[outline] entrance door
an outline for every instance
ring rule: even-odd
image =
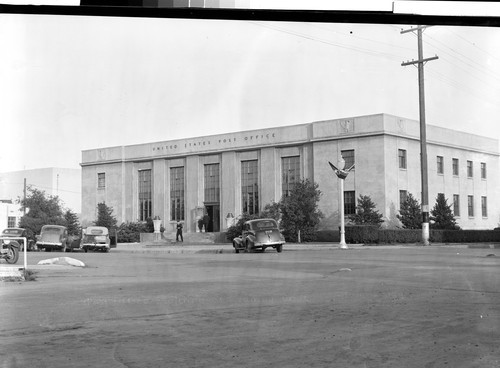
[[[208,228],[207,231],[210,232],[219,232],[220,230],[220,205],[218,204],[210,204],[205,206],[206,208],[207,213],[210,219],[208,224]]]

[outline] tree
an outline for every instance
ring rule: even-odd
[[[67,227],[69,236],[70,235],[79,235],[81,231],[81,227],[79,222],[78,215],[69,209],[68,208],[64,214],[65,226]]]
[[[279,205],[281,216],[280,226],[287,241],[296,242],[299,237],[299,231],[301,241],[311,241],[315,240],[317,228],[323,216],[322,212],[318,208],[318,203],[322,192],[318,189],[319,185],[308,180],[309,179],[305,179],[300,182],[296,183],[288,196],[285,196],[280,200]]]
[[[396,216],[401,222],[404,229],[420,229],[422,226],[422,216],[421,207],[417,199],[413,197],[412,193],[408,193],[405,201],[401,205],[400,214]]]
[[[360,195],[357,201],[356,212],[355,214],[349,216],[349,219],[357,225],[374,225],[379,226],[383,222],[382,215],[375,209],[375,205],[369,196]]]
[[[438,193],[435,204],[431,212],[430,221],[431,219],[431,227],[435,229],[452,229],[450,230],[460,229],[456,223],[452,209],[451,210],[452,205],[448,205],[447,200],[443,193]]]
[[[262,218],[270,218],[274,219],[279,223],[281,219],[280,205],[281,204],[277,202],[273,202],[269,204],[266,204],[265,209],[260,212],[259,217]]]
[[[95,226],[100,226],[105,227],[109,229],[116,228],[117,224],[117,221],[113,214],[113,209],[105,204],[106,203],[102,202],[97,204],[97,218],[95,222],[94,223]]]
[[[36,234],[40,234],[41,227],[48,224],[55,225],[65,225],[65,221],[62,208],[58,196],[47,195],[44,190],[40,190],[28,185],[27,188],[26,198],[18,199],[18,203],[21,205],[21,209],[30,209],[21,219],[19,225],[21,227],[27,229],[29,236],[33,236]]]

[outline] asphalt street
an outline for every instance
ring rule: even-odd
[[[3,367],[331,367],[500,367],[500,291],[500,250],[493,248],[472,249],[465,246],[418,246],[355,247],[343,251],[334,245],[311,249],[291,245],[279,254],[272,250],[261,253],[233,253],[225,246],[180,246],[178,251],[131,245],[114,249],[109,253],[30,253],[28,263],[35,281],[0,281],[1,307],[0,360]],[[85,263],[85,268],[66,265],[35,265],[48,257],[70,256]]]

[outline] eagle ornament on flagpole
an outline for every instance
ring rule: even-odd
[[[330,166],[340,180],[339,195],[339,206],[340,228],[340,241],[339,245],[340,249],[348,249],[347,245],[345,241],[345,232],[344,209],[344,180],[348,175],[350,171],[354,168],[354,164],[347,169],[344,169],[345,161],[341,155],[338,165],[339,167],[342,166],[342,168],[338,168],[329,161],[328,162]]]

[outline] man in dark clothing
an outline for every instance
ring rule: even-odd
[[[176,240],[178,243],[179,239],[179,235],[181,239],[181,242],[183,242],[183,233],[182,235],[183,224],[179,221],[178,220],[176,227],[177,230],[176,235]]]

